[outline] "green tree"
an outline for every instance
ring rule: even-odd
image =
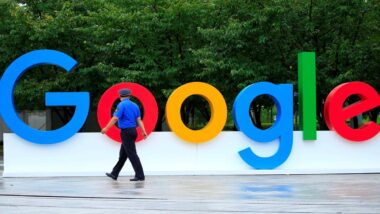
[[[192,0],[188,1],[178,0],[171,1],[157,0],[113,0],[109,1],[101,0],[66,1],[60,0],[27,0],[21,1],[9,0],[0,2],[0,74],[17,57],[27,52],[38,49],[54,49],[67,53],[79,62],[74,74],[69,75],[60,69],[52,66],[39,66],[26,73],[20,80],[15,91],[15,101],[18,109],[44,109],[43,97],[45,91],[90,91],[92,108],[96,108],[100,95],[109,87],[120,82],[132,81],[143,85],[152,91],[158,102],[161,122],[165,119],[164,111],[167,98],[174,89],[187,82],[198,81],[207,82],[219,89],[225,97],[229,111],[227,130],[233,126],[231,114],[232,105],[236,96],[244,87],[259,81],[269,81],[275,83],[292,83],[297,91],[297,54],[302,51],[315,51],[317,55],[317,104],[319,129],[326,129],[323,113],[324,102],[329,92],[340,83],[357,80],[367,82],[378,90],[380,79],[379,71],[380,43],[379,21],[380,1],[359,0],[343,1],[321,1],[271,0],[259,2],[236,0]],[[193,128],[200,128],[211,115],[206,101],[192,97],[183,104],[182,116],[186,124]],[[262,126],[260,119],[261,111],[270,112],[274,103],[267,99],[259,98],[252,103],[252,120],[258,127]],[[379,107],[370,112],[370,118],[375,121],[379,112]],[[194,123],[194,117],[204,118]],[[160,121],[156,130],[161,130]],[[350,98],[347,102],[352,102],[356,98]],[[65,109],[70,113],[74,109]]]

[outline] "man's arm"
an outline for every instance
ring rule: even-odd
[[[118,120],[118,118],[114,116],[115,117],[112,117],[106,127],[104,127],[101,131],[102,134],[106,133]]]
[[[143,135],[143,138],[146,139],[147,138],[147,134],[143,123],[140,117],[137,118],[137,123],[141,130]]]

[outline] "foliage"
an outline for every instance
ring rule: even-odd
[[[317,55],[318,121],[321,129],[326,129],[322,112],[324,101],[330,91],[340,83],[356,80],[367,82],[377,89],[380,89],[380,20],[380,2],[368,0],[334,1],[312,0],[308,1],[286,0],[253,1],[241,0],[175,0],[171,1],[157,0],[85,0],[81,1],[43,0],[2,1],[0,3],[0,75],[16,57],[29,51],[39,49],[54,49],[62,51],[76,59],[79,63],[74,74],[69,75],[58,68],[50,66],[42,66],[31,70],[21,78],[15,92],[15,99],[18,109],[44,109],[43,94],[47,91],[89,91],[91,95],[92,108],[96,108],[100,96],[108,87],[119,82],[130,81],[140,83],[152,91],[159,103],[160,119],[164,121],[164,109],[167,98],[174,89],[187,82],[200,81],[210,83],[219,89],[225,97],[229,110],[231,110],[234,99],[243,88],[255,82],[266,81],[277,83],[292,83],[297,91],[297,54],[302,51],[315,51]],[[182,110],[184,120],[189,123],[194,115],[194,109],[199,109],[199,116],[207,121],[210,117],[206,101],[198,99],[188,99]],[[261,107],[270,108],[273,103],[267,99],[257,99],[252,105],[253,111],[259,116]],[[228,129],[233,126],[229,112]],[[376,118],[379,109],[373,112]]]

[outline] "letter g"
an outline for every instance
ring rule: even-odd
[[[61,52],[53,50],[35,50],[27,53],[16,59],[6,70],[0,82],[0,113],[4,121],[11,130],[20,137],[33,143],[42,144],[52,144],[64,141],[74,135],[83,125],[87,117],[89,110],[89,92],[46,92],[45,102],[46,106],[75,106],[76,108],[75,112],[71,120],[65,126],[53,131],[42,131],[31,128],[18,117],[13,100],[13,94],[16,82],[21,77],[23,73],[30,69],[39,65],[48,64],[58,66],[70,73],[77,63],[77,62],[69,56]]]

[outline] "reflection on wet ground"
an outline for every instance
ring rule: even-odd
[[[123,213],[127,212],[142,213],[220,213],[237,212],[260,213],[380,213],[380,174],[342,174],[338,175],[260,175],[238,176],[148,176],[144,182],[129,182],[130,177],[120,177],[118,181],[114,181],[106,177],[63,177],[41,178],[0,178],[0,213],[66,213],[70,212],[79,213]]]

